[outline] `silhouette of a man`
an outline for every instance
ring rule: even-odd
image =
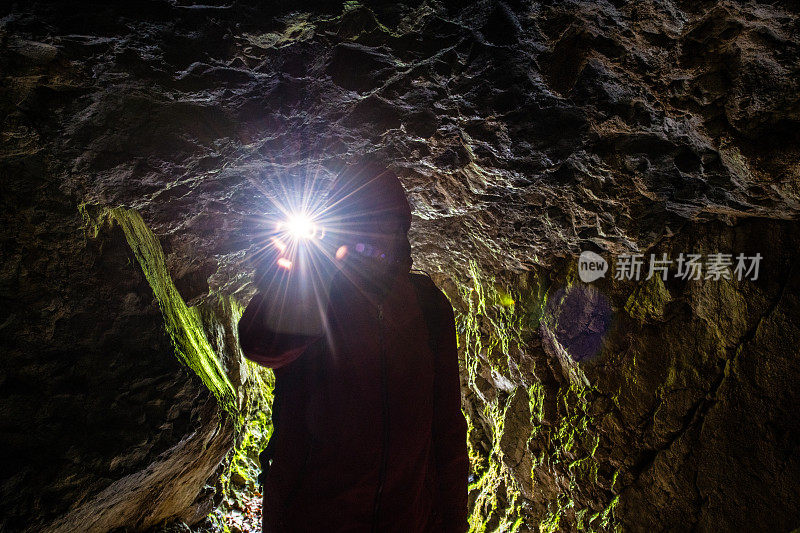
[[[329,213],[335,213],[337,249],[329,263],[337,266],[327,279],[298,249],[290,262],[271,259],[259,275],[264,281],[239,322],[240,341],[245,357],[275,370],[276,386],[273,419],[276,428],[268,448],[272,462],[264,477],[263,531],[268,532],[465,532],[467,528],[467,424],[462,412],[453,309],[444,295],[427,276],[411,273],[410,245],[407,236],[411,221],[411,210],[397,175],[368,159],[348,168],[337,177],[328,199]]]

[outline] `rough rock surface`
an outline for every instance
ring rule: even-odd
[[[294,195],[311,185],[323,191],[328,179],[354,155],[375,151],[398,171],[411,197],[416,265],[432,272],[458,309],[474,478],[472,523],[475,530],[669,529],[682,530],[789,530],[799,525],[798,314],[798,182],[800,147],[800,25],[796,12],[774,3],[648,1],[600,2],[345,3],[279,2],[261,8],[243,3],[129,2],[123,7],[100,4],[20,4],[0,16],[2,222],[0,423],[4,442],[0,527],[62,530],[88,513],[99,520],[94,529],[142,529],[172,516],[194,523],[209,506],[203,487],[233,442],[234,415],[246,396],[231,324],[253,290],[247,257],[258,248],[259,215],[274,213],[284,188]],[[576,256],[589,248],[609,259],[621,253],[760,253],[764,258],[758,280],[600,280],[588,286],[576,278]],[[118,219],[108,213],[143,222],[137,231],[153,230],[165,254],[165,274],[152,278]],[[213,380],[189,363],[178,330],[205,337],[220,371]],[[169,477],[181,488],[155,497],[147,491]],[[176,330],[167,309],[191,318]]]
[[[147,280],[142,267],[152,276],[164,267],[163,256],[151,257],[145,246],[158,240],[146,230],[136,242],[128,230],[141,219],[124,211],[91,220],[87,206],[79,213],[71,204],[65,212],[42,196],[42,203],[26,213],[30,218],[7,221],[21,247],[5,258],[4,290],[14,281],[19,289],[13,300],[5,299],[2,372],[3,473],[0,529],[11,531],[108,531],[122,526],[141,530],[176,515],[187,522],[196,522],[211,511],[215,491],[204,490],[205,483],[215,484],[220,464],[234,442],[234,397],[215,396],[194,371],[183,367],[176,356],[176,349],[184,350],[177,337],[187,331],[164,326],[169,312],[153,278]],[[239,369],[235,343],[220,343],[216,353],[223,355],[231,375]],[[206,305],[203,312],[223,330],[224,305]],[[228,308],[228,331],[232,331],[234,313]],[[223,379],[232,394],[233,384]]]

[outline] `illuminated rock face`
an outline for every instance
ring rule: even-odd
[[[287,185],[297,192],[315,176],[320,188],[352,156],[376,150],[402,177],[416,214],[412,230],[416,265],[431,272],[457,309],[475,481],[471,494],[475,530],[649,529],[789,530],[799,525],[798,311],[798,161],[800,154],[797,14],[767,5],[649,3],[475,2],[467,8],[451,5],[327,6],[304,2],[266,9],[210,2],[204,7],[143,3],[122,9],[85,5],[14,12],[0,21],[3,225],[0,406],[6,479],[0,486],[0,529],[68,529],[92,515],[94,529],[144,528],[171,517],[194,523],[212,506],[212,486],[249,404],[247,380],[231,325],[254,290],[242,259],[258,247],[254,216],[275,210],[265,196]],[[650,256],[718,253],[763,255],[758,279],[678,279],[674,263],[666,280],[646,276]],[[587,285],[579,280],[577,257],[588,249],[610,262],[607,275]],[[615,279],[619,254],[644,253],[642,279]],[[186,347],[202,336],[208,342],[194,351]]]

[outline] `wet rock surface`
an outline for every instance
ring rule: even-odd
[[[682,530],[793,529],[797,523],[800,426],[797,415],[798,207],[800,25],[796,11],[769,3],[603,2],[344,3],[282,2],[262,7],[245,3],[129,2],[124,7],[98,4],[23,3],[0,15],[2,220],[0,421],[5,444],[0,525],[10,530],[67,529],[93,515],[92,530],[143,529],[169,518],[196,523],[211,506],[216,474],[235,439],[234,423],[250,400],[231,324],[254,290],[246,258],[258,248],[259,216],[276,212],[282,188],[297,196],[311,183],[322,193],[335,172],[357,155],[375,151],[401,176],[413,206],[415,265],[431,272],[457,309],[474,480],[471,497],[475,530],[671,529]],[[619,254],[759,253],[764,257],[758,280],[615,280],[612,273],[589,285],[576,278],[577,255],[589,249],[610,260]],[[154,280],[121,225],[101,213],[113,207],[132,208],[163,249],[164,276]],[[224,380],[201,376],[181,359],[181,334],[196,326],[207,340]],[[166,308],[189,321],[175,330]],[[148,506],[152,486],[164,488]]]

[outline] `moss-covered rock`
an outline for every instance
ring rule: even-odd
[[[681,526],[689,513],[705,528],[712,528],[710,515],[727,529],[734,528],[731,516],[747,521],[732,504],[715,500],[712,481],[698,489],[696,478],[724,480],[731,494],[749,494],[765,511],[768,505],[751,483],[765,490],[770,483],[764,471],[753,471],[747,482],[736,481],[728,474],[750,462],[748,449],[759,449],[759,460],[773,461],[782,445],[762,443],[772,424],[788,429],[787,398],[796,396],[783,374],[791,374],[779,354],[792,353],[797,328],[782,322],[795,302],[792,288],[800,279],[794,267],[796,224],[750,220],[731,227],[714,224],[688,229],[662,242],[653,252],[674,257],[687,248],[729,251],[735,243],[752,256],[757,248],[772,259],[763,263],[760,279],[681,280],[673,267],[666,282],[660,277],[630,281],[607,278],[588,286],[575,279],[572,263],[550,272],[548,281],[534,284],[547,290],[526,301],[522,294],[531,287],[530,274],[505,276],[503,284],[479,277],[473,269],[455,301],[468,387],[464,408],[470,420],[470,452],[473,463],[472,530],[604,531]],[[771,410],[748,411],[762,402],[765,394],[782,404]],[[511,311],[502,305],[498,285],[518,303]],[[781,322],[783,334],[769,338],[771,324]],[[788,523],[788,515],[778,513],[769,520],[774,524]],[[493,358],[483,356],[485,346],[501,347]],[[705,507],[698,493],[717,502],[715,508]],[[526,333],[523,324],[536,323],[538,327]],[[498,370],[497,361],[511,361],[511,365]],[[762,361],[745,355],[756,349]],[[739,427],[735,437],[723,428]],[[441,280],[442,287],[458,285],[452,281]],[[747,371],[742,371],[743,360],[751,361]],[[786,484],[793,474],[780,474]]]

